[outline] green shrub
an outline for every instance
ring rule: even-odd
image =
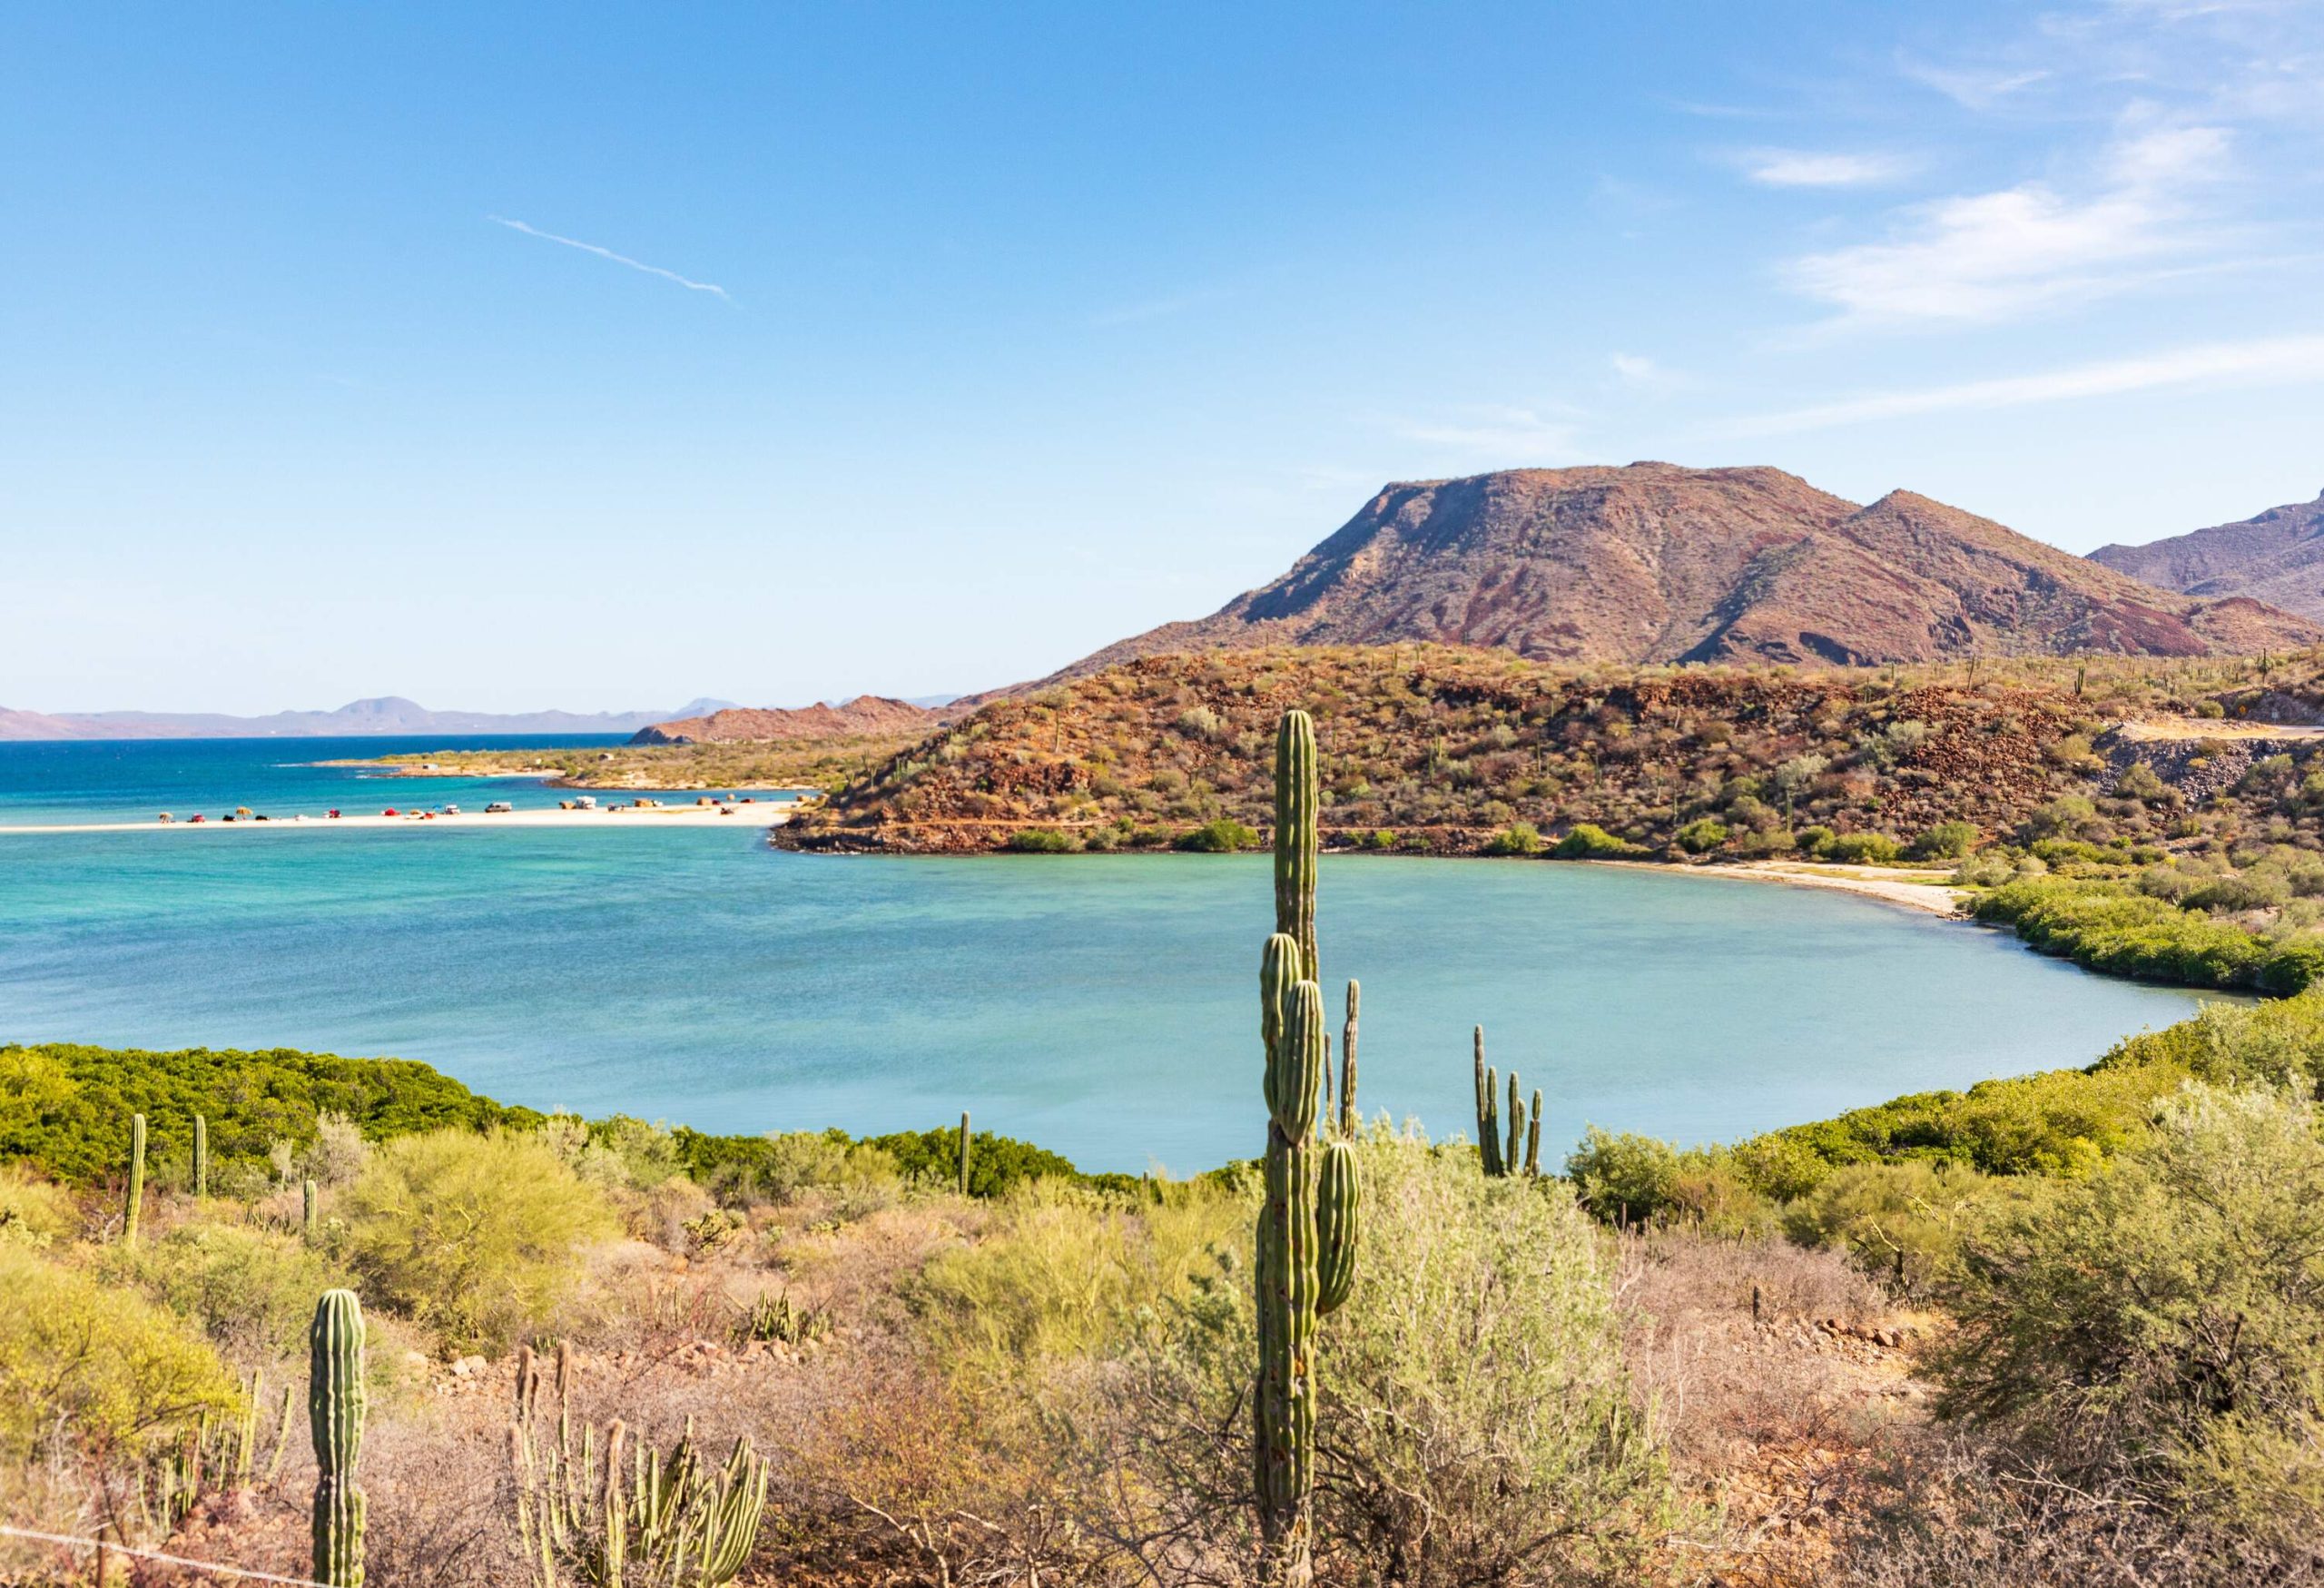
[[[1635,858],[1647,853],[1643,848],[1615,836],[1592,823],[1579,823],[1558,841],[1553,852],[1559,859],[1609,859]]]
[[[325,1290],[346,1285],[346,1276],[322,1254],[293,1236],[244,1225],[202,1221],[182,1226],[134,1253],[121,1255],[122,1276],[204,1333],[232,1363],[257,1366],[302,1356],[317,1298]]]
[[[21,1461],[59,1426],[77,1444],[100,1454],[166,1443],[206,1412],[223,1415],[236,1406],[235,1386],[212,1349],[169,1316],[140,1297],[53,1260],[22,1242],[0,1241],[0,1457]]]
[[[1912,843],[1911,851],[1916,858],[1938,860],[1958,860],[1968,856],[1977,844],[1981,834],[1974,824],[1963,820],[1949,820],[1934,824],[1924,832]]]
[[[1820,848],[1823,857],[1840,863],[1854,864],[1885,864],[1894,863],[1901,853],[1900,846],[1893,837],[1878,833],[1852,833],[1837,835]]]
[[[1626,1224],[1648,1223],[1672,1208],[1679,1169],[1678,1150],[1664,1141],[1633,1133],[1610,1133],[1592,1124],[1567,1159],[1566,1171],[1584,1206],[1601,1218]]]
[[[1348,1303],[1323,1327],[1315,1528],[1352,1562],[1410,1562],[1412,1581],[1439,1583],[1649,1582],[1679,1516],[1676,1492],[1626,1374],[1609,1255],[1561,1184],[1479,1176],[1472,1154],[1376,1130],[1357,1147],[1364,1193],[1362,1269]],[[1145,1504],[1182,1506],[1190,1522],[1222,1529],[1243,1525],[1251,1471],[1247,1427],[1234,1410],[1246,1401],[1254,1343],[1252,1289],[1242,1264],[1223,1259],[1192,1303],[1157,1312],[1152,1347],[1133,1358],[1128,1441]]]
[[[1364,840],[1364,847],[1373,851],[1381,852],[1393,851],[1398,844],[1398,836],[1393,830],[1380,829],[1373,832]]]
[[[67,1190],[19,1164],[0,1164],[0,1242],[15,1241],[41,1247],[71,1238],[80,1224],[78,1210]]]
[[[972,1132],[970,1188],[971,1196],[990,1197],[1006,1194],[1030,1181],[1051,1179],[1100,1189],[1118,1189],[1137,1184],[1134,1177],[1117,1175],[1085,1176],[1068,1159],[1027,1142],[988,1132]],[[938,1127],[918,1132],[902,1132],[867,1139],[866,1145],[887,1154],[903,1175],[950,1187],[958,1184],[958,1129],[952,1127]]]
[[[586,1246],[610,1238],[617,1228],[602,1194],[579,1177],[547,1144],[531,1136],[448,1130],[399,1139],[381,1148],[334,1213],[346,1223],[347,1258],[374,1295],[436,1330],[455,1348],[498,1348],[543,1326],[579,1277],[578,1255]]]
[[[1678,830],[1675,840],[1689,853],[1700,854],[1720,847],[1728,842],[1730,833],[1726,824],[1715,818],[1703,817],[1688,824]]]
[[[2314,1348],[2324,1329],[2324,1162],[2313,1105],[2303,1098],[2262,1090],[2230,1092],[2193,1083],[2162,1110],[2151,1139],[2102,1177],[2053,1186],[2031,1201],[2002,1210],[1970,1232],[1952,1302],[1961,1329],[1936,1358],[1942,1411],[2003,1424],[2044,1448],[2071,1475],[2095,1473],[2130,1480],[2235,1524],[2298,1529],[2312,1539],[2324,1516],[2316,1437],[2324,1428],[2324,1371]]]
[[[1173,846],[1181,851],[1196,853],[1226,853],[1257,847],[1260,836],[1256,829],[1232,819],[1221,817],[1213,820],[1186,833]]]
[[[1142,1320],[1194,1295],[1194,1277],[1215,1267],[1215,1252],[1247,1239],[1251,1209],[1239,1195],[1196,1186],[1164,1200],[1137,1203],[1052,1179],[1019,1180],[998,1203],[994,1218],[973,1246],[948,1249],[931,1262],[919,1277],[915,1297],[946,1356],[967,1363],[987,1379],[1039,1378],[1054,1363],[1077,1357],[1112,1357],[1123,1351]]]
[[[1796,835],[1797,845],[1801,854],[1814,858],[1823,858],[1827,853],[1838,835],[1830,827],[1818,824],[1807,826],[1798,830]]]
[[[1548,845],[1537,829],[1531,823],[1517,822],[1495,833],[1483,847],[1484,854],[1498,856],[1530,856],[1541,853]]]
[[[1785,1232],[1801,1245],[1845,1249],[1866,1270],[1882,1277],[1902,1272],[1910,1285],[1941,1282],[1956,1272],[1964,1224],[1997,1201],[1994,1183],[1973,1169],[1953,1163],[1910,1162],[1854,1165],[1832,1171],[1812,1192],[1788,1204],[1782,1214]]]
[[[206,1116],[213,1174],[231,1165],[264,1166],[273,1142],[312,1143],[324,1111],[346,1115],[370,1140],[455,1124],[473,1127],[537,1120],[530,1110],[507,1109],[416,1060],[347,1059],[281,1049],[263,1051],[113,1050],[69,1044],[0,1047],[0,1159],[25,1161],[71,1183],[92,1183],[115,1172],[124,1158],[130,1118],[140,1111],[148,1116],[150,1152],[158,1160],[190,1158],[192,1117]]]
[[[1980,920],[2012,924],[2022,940],[2036,949],[2108,973],[2204,987],[2254,987],[2282,993],[2299,992],[2324,972],[2324,946],[2304,937],[2272,943],[2238,926],[2109,883],[2039,876],[2014,882],[1978,897],[1971,912]]]
[[[1002,847],[1012,853],[1061,853],[1072,852],[1077,846],[1073,839],[1060,831],[1046,828],[1024,828],[1011,833]]]

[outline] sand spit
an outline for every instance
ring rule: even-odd
[[[788,821],[789,806],[759,803],[719,805],[606,806],[593,810],[525,810],[490,814],[468,810],[457,814],[349,814],[335,818],[307,815],[194,823],[187,820],[47,824],[0,825],[0,835],[143,832],[174,833],[318,832],[362,828],[411,830],[528,827],[591,827],[632,830],[643,827],[718,826],[739,830],[765,829]]]

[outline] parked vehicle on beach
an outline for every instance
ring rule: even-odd
[[[595,810],[598,804],[593,795],[579,795],[572,802],[574,809],[582,810]]]
[[[461,814],[460,807],[456,804],[447,804],[441,807],[441,814],[445,815],[458,815]]]
[[[484,814],[513,814],[513,805],[508,801],[495,801],[487,803]]]

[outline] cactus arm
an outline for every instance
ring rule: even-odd
[[[958,1176],[960,1195],[964,1198],[970,1196],[971,1137],[970,1130],[970,1117],[969,1111],[963,1110],[960,1124]]]
[[[1524,1173],[1530,1178],[1538,1178],[1540,1174],[1540,1149],[1542,1128],[1543,1095],[1538,1087],[1532,1093],[1531,1113],[1527,1131]]]
[[[316,1238],[318,1228],[318,1189],[315,1179],[309,1178],[302,1180],[302,1236],[307,1244],[312,1244]]]
[[[1350,1297],[1356,1275],[1361,1218],[1361,1185],[1354,1149],[1347,1140],[1335,1141],[1325,1151],[1318,1180],[1317,1212],[1319,1262],[1318,1316],[1327,1316],[1338,1310]]]
[[[363,1582],[365,1496],[357,1483],[367,1400],[364,1374],[365,1326],[359,1302],[351,1290],[328,1291],[319,1301],[310,1332],[310,1423],[318,1474],[312,1510],[312,1578],[330,1588],[361,1588]]]
[[[197,1113],[193,1118],[192,1194],[197,1200],[206,1198],[208,1176],[208,1135],[205,1117]]]

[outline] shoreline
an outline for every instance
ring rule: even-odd
[[[1674,862],[1609,860],[1587,863],[1616,867],[1630,867],[1669,873],[1771,883],[1847,893],[1944,919],[1966,920],[1960,908],[1969,891],[1951,884],[1909,880],[1915,874],[1885,868],[1864,868],[1865,876],[1839,874],[1837,868],[1817,867],[1815,863],[1753,862],[1695,865]]]
[[[414,814],[348,815],[336,818],[300,815],[259,820],[163,823],[154,820],[108,823],[0,824],[0,834],[46,835],[125,832],[317,831],[404,829],[618,826],[716,826],[761,832],[786,823],[792,814],[787,805],[768,804],[652,807],[606,806],[594,810],[533,810],[502,813],[464,812],[456,815]]]

